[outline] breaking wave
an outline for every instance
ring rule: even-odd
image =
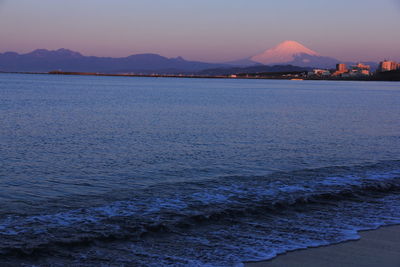
[[[349,166],[299,170],[290,172],[277,172],[261,177],[221,177],[217,180],[155,185],[133,193],[129,199],[114,202],[107,205],[26,216],[9,215],[0,219],[0,258],[5,259],[29,259],[35,256],[51,255],[57,252],[78,249],[79,253],[65,252],[64,258],[75,258],[86,250],[91,250],[95,248],[124,243],[124,249],[133,246],[136,260],[148,263],[166,260],[149,252],[149,242],[161,243],[170,240],[179,252],[179,261],[184,265],[228,265],[245,260],[265,259],[285,251],[303,247],[333,243],[356,238],[358,230],[375,228],[382,225],[400,223],[400,197],[396,195],[400,190],[400,161],[390,161],[362,166]],[[232,255],[231,259],[210,255],[208,242],[218,244],[219,248]],[[199,256],[204,254],[204,259],[199,263],[186,252],[189,243]],[[305,228],[292,234],[283,235],[284,229],[289,229],[298,223]],[[176,262],[178,256],[169,255],[177,252],[167,250],[163,252]],[[231,238],[241,241],[244,246],[235,246]],[[260,249],[245,252],[255,245]],[[277,227],[278,222],[283,228]]]

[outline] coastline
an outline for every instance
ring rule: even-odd
[[[103,73],[81,72],[12,72],[0,71],[0,74],[13,74],[52,75],[79,76],[93,76],[116,77],[129,77],[152,78],[168,78],[197,79],[221,79],[244,80],[285,80],[298,82],[299,81],[346,81],[379,82],[399,82],[399,79],[383,79],[361,78],[308,78],[304,77],[300,78],[287,77],[277,76],[243,76],[232,77],[229,75],[187,75],[165,74],[119,74]]]
[[[332,266],[351,267],[357,266],[370,267],[380,266],[391,267],[396,267],[400,266],[400,225],[395,225],[391,226],[385,226],[375,230],[361,231],[360,233],[361,239],[326,246],[311,248],[297,250],[285,253],[266,261],[254,262],[244,262],[245,267],[275,267],[279,266],[314,267],[324,266],[328,267]]]

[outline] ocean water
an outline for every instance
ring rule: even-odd
[[[66,76],[0,74],[0,266],[241,266],[243,261],[268,259],[286,251],[335,243],[358,238],[358,231],[400,223],[400,83],[363,82],[196,79]]]

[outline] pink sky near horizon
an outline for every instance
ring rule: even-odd
[[[54,49],[67,48],[88,55],[121,57],[141,53],[155,53],[170,57],[182,56],[186,59],[214,62],[235,60],[250,57],[272,47],[285,40],[295,40],[322,55],[334,57],[340,60],[359,61],[377,61],[386,58],[400,61],[400,36],[397,32],[400,25],[400,0],[373,1],[343,0],[330,1],[326,0],[307,0],[299,1],[283,0],[276,2],[257,0],[250,1],[238,0],[225,1],[220,0],[187,1],[183,0],[140,0],[136,1],[116,0],[112,4],[106,0],[60,0],[56,1],[48,0],[0,0],[0,52],[11,51],[26,53],[38,48]]]

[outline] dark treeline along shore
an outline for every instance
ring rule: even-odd
[[[306,71],[278,71],[254,73],[221,74],[216,75],[206,74],[206,72],[202,72],[198,74],[116,74],[106,73],[84,72],[72,72],[54,71],[43,73],[21,72],[0,72],[1,73],[30,74],[39,74],[62,75],[73,75],[96,76],[132,77],[151,77],[155,78],[159,77],[168,78],[195,78],[224,79],[228,78],[231,79],[266,79],[289,80],[315,80],[338,81],[400,81],[400,70],[393,71],[389,71],[382,73],[378,73],[372,76],[362,77],[348,77],[344,78],[340,77],[308,77]],[[285,66],[273,66],[279,69],[285,68]],[[294,66],[287,66],[290,70]]]

